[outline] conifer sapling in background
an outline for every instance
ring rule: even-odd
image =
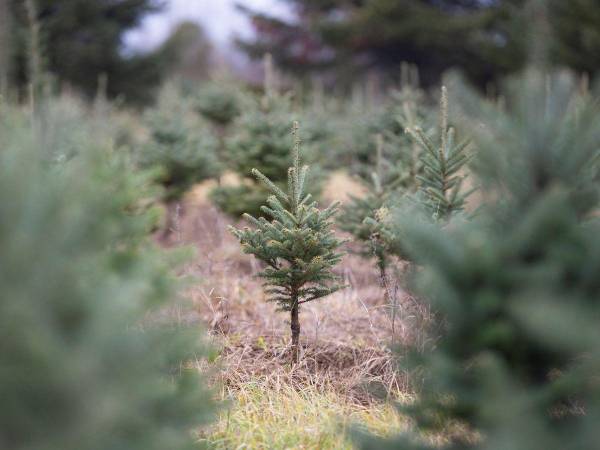
[[[473,190],[464,192],[463,183],[467,173],[463,174],[471,158],[468,152],[470,142],[466,140],[456,144],[454,128],[448,126],[448,100],[446,87],[442,87],[440,105],[438,134],[439,142],[435,143],[429,132],[414,123],[412,113],[408,109],[404,120],[414,125],[407,128],[406,132],[420,149],[419,158],[421,163],[420,174],[414,174],[418,187],[414,193],[407,189],[397,197],[390,197],[385,207],[365,219],[365,227],[369,227],[389,252],[404,259],[410,259],[406,249],[406,240],[402,228],[396,225],[402,221],[395,220],[407,213],[407,206],[411,203],[415,213],[427,222],[432,220],[445,223],[464,210],[465,202]],[[402,186],[402,178],[397,181]]]
[[[384,241],[375,236],[376,231],[372,222],[364,220],[370,217],[375,217],[386,204],[398,185],[398,179],[391,183],[384,173],[383,140],[382,134],[375,137],[376,145],[376,169],[371,175],[371,183],[365,185],[368,193],[361,197],[350,195],[350,200],[342,209],[337,221],[339,228],[344,231],[351,233],[361,244],[359,254],[365,257],[375,257],[380,271],[381,279],[385,280],[388,261],[387,251]]]
[[[423,166],[423,174],[416,176],[420,184],[419,192],[423,203],[435,219],[444,220],[464,209],[465,201],[471,192],[462,192],[462,188],[464,177],[461,172],[465,167],[470,158],[467,152],[470,142],[466,140],[455,143],[455,129],[448,126],[448,100],[446,87],[442,87],[440,106],[439,143],[434,143],[420,127],[407,128],[407,132],[423,150],[421,160]]]
[[[419,126],[428,137],[435,132],[432,122],[434,114],[426,99],[425,93],[419,88],[419,76],[417,68],[408,64],[403,64],[401,68],[401,83],[399,88],[391,91],[389,95],[390,100],[382,119],[383,126],[384,146],[386,153],[392,164],[388,176],[394,179],[398,179],[399,188],[408,193],[414,193],[419,187],[417,176],[423,174],[423,165],[421,161],[422,149],[405,130]]]
[[[255,168],[265,175],[280,189],[286,188],[290,148],[294,145],[289,131],[291,124],[300,117],[300,112],[293,107],[291,93],[279,93],[276,87],[275,76],[270,57],[266,55],[265,62],[264,96],[248,98],[240,116],[234,123],[231,137],[226,140],[226,159],[229,168],[239,175],[241,183],[235,186],[219,186],[211,192],[211,199],[220,209],[234,217],[240,217],[244,212],[259,216],[263,214],[261,208],[269,194],[269,190],[250,176],[251,170]],[[314,153],[315,143],[308,139],[304,146],[304,156],[311,164],[312,170],[306,189],[315,196],[319,191],[319,179],[315,176]]]
[[[210,82],[201,88],[195,101],[195,110],[203,117],[211,123],[219,142],[217,154],[220,162],[224,162],[226,143],[226,139],[229,135],[231,131],[231,126],[235,120],[241,113],[240,100],[240,96],[237,92],[242,88],[224,76]]]
[[[255,228],[230,229],[241,242],[244,252],[251,254],[268,266],[258,275],[264,279],[264,285],[270,301],[276,302],[282,311],[291,312],[292,362],[298,362],[300,350],[299,346],[300,330],[299,313],[301,305],[324,297],[342,288],[332,270],[342,257],[338,250],[342,242],[336,238],[332,229],[332,219],[338,208],[338,203],[333,204],[324,210],[320,210],[310,194],[305,194],[305,185],[309,166],[300,166],[300,144],[298,123],[294,122],[292,133],[294,137],[293,156],[293,167],[288,168],[288,188],[286,193],[256,168],[252,170],[253,175],[268,188],[271,193],[267,200],[267,206],[262,206],[262,211],[265,217],[256,218],[248,214],[243,215]]]
[[[419,88],[418,73],[415,67],[406,64],[402,66],[401,87],[391,93],[391,102],[386,106],[381,127],[383,132],[376,135],[375,172],[371,172],[371,181],[364,184],[367,188],[367,195],[361,198],[351,196],[349,204],[344,207],[338,220],[340,228],[351,233],[364,244],[361,253],[365,256],[376,256],[382,284],[387,285],[386,268],[388,264],[389,254],[386,241],[392,239],[384,224],[389,212],[389,208],[397,197],[414,194],[419,188],[419,178],[423,173],[424,165],[421,161],[424,151],[419,144],[412,139],[407,131],[428,122],[424,104],[423,93]],[[425,139],[429,139],[430,131],[419,127],[419,132]],[[384,151],[391,154],[391,158],[383,158]]]
[[[169,84],[162,89],[157,107],[146,115],[146,122],[150,131],[150,140],[140,148],[137,157],[139,166],[144,169],[157,169],[159,173],[158,178],[164,189],[164,198],[167,205],[167,217],[163,237],[170,236],[172,225],[180,205],[181,198],[195,184],[217,176],[220,172],[220,166],[217,156],[218,142],[208,127],[200,121],[188,102],[182,95],[177,85]]]
[[[423,173],[424,167],[421,160],[423,149],[411,137],[405,130],[419,126],[428,137],[436,131],[432,125],[432,114],[429,107],[426,103],[425,96],[421,90],[409,83],[402,85],[401,89],[394,91],[390,94],[391,100],[389,115],[393,118],[395,126],[390,126],[388,130],[384,131],[384,144],[387,152],[393,152],[393,167],[389,175],[398,179],[399,186],[405,193],[413,193],[418,190],[419,184],[417,177]]]
[[[404,130],[418,125],[424,129],[426,134],[430,134],[431,111],[424,93],[419,87],[418,69],[404,63],[401,72],[401,79],[399,87],[390,91],[382,105],[365,105],[361,103],[345,110],[343,120],[336,127],[343,137],[337,141],[340,148],[333,167],[339,168],[339,158],[352,158],[349,162],[351,173],[367,183],[371,183],[371,174],[376,163],[376,156],[372,149],[372,136],[379,134],[383,135],[383,146],[388,164],[382,184],[398,180],[398,187],[408,192],[415,192],[418,186],[416,176],[422,173],[423,168],[420,159],[421,150]]]
[[[230,125],[240,113],[240,109],[239,100],[236,95],[236,91],[240,87],[227,84],[225,80],[218,82],[213,82],[202,88],[199,93],[195,105],[195,110],[212,123],[220,127],[226,127]]]

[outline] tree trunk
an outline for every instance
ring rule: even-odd
[[[299,344],[300,329],[299,314],[299,309],[298,298],[294,297],[291,312],[291,323],[292,345],[292,364],[297,364],[299,361],[299,355],[300,351]]]
[[[378,257],[378,263],[377,263],[380,273],[380,285],[384,290],[384,303],[388,303],[390,295],[388,280],[385,263],[381,257]]]

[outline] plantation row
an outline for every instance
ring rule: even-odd
[[[600,141],[598,98],[584,83],[565,71],[547,75],[535,69],[506,82],[498,98],[483,98],[454,77],[438,92],[422,92],[413,69],[405,68],[401,85],[376,102],[359,89],[351,99],[332,98],[315,88],[302,95],[282,92],[267,58],[266,85],[257,93],[224,76],[198,88],[171,83],[165,86],[156,105],[139,117],[106,101],[101,91],[89,107],[70,95],[38,97],[27,106],[0,103],[0,329],[2,335],[0,357],[0,449],[184,449],[206,444],[202,430],[217,409],[202,365],[211,363],[211,354],[197,330],[161,319],[160,309],[171,304],[182,286],[175,274],[187,255],[158,248],[156,242],[168,242],[184,195],[199,182],[214,180],[210,200],[239,224],[231,229],[244,251],[260,260],[265,293],[291,320],[291,366],[301,361],[301,306],[345,288],[336,269],[347,246],[378,267],[387,302],[396,302],[395,284],[432,307],[436,316],[427,347],[397,349],[399,367],[412,373],[417,400],[405,409],[416,425],[394,441],[356,433],[356,444],[365,448],[430,448],[427,435],[444,432],[448,449],[588,449],[597,447],[600,407],[598,330],[600,289],[599,157]],[[364,195],[323,207],[319,203],[322,186],[330,172],[342,169],[354,175],[364,187]],[[344,231],[349,245],[333,229]],[[225,182],[233,173],[236,183]]]

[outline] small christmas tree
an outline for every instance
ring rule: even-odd
[[[246,212],[258,216],[262,215],[261,207],[269,195],[269,191],[265,186],[248,176],[254,167],[259,170],[281,189],[285,189],[289,164],[289,149],[294,145],[289,130],[292,124],[301,114],[293,108],[291,94],[279,94],[274,86],[272,70],[267,57],[264,96],[252,98],[245,104],[242,114],[233,125],[231,137],[226,140],[226,162],[229,168],[241,177],[241,184],[236,186],[218,186],[211,194],[211,198],[220,209],[236,218]],[[313,172],[307,185],[311,194],[316,196],[320,190],[318,179]],[[315,158],[315,143],[308,140],[304,154],[307,160],[312,163]]]
[[[299,314],[301,305],[324,297],[342,288],[331,269],[341,260],[341,254],[337,251],[341,243],[333,234],[331,218],[336,214],[338,203],[333,204],[324,210],[319,210],[311,195],[305,193],[308,166],[300,167],[300,140],[298,134],[298,123],[294,121],[293,130],[294,141],[293,152],[293,166],[288,171],[288,188],[286,193],[275,184],[264,174],[256,169],[252,170],[253,175],[266,186],[272,195],[267,199],[268,206],[262,206],[262,212],[269,220],[264,217],[256,218],[248,214],[243,215],[256,229],[231,229],[242,245],[245,253],[252,254],[268,266],[259,274],[265,281],[266,291],[269,295],[269,300],[277,303],[281,310],[291,312],[292,362],[298,362],[300,329]]]
[[[434,113],[426,101],[425,94],[419,89],[416,81],[405,81],[401,88],[391,93],[391,102],[386,116],[393,118],[393,126],[391,125],[384,131],[385,147],[393,151],[394,170],[390,171],[390,175],[398,180],[399,186],[404,192],[415,193],[419,186],[418,176],[423,174],[424,168],[422,161],[423,148],[405,131],[418,126],[427,137],[431,136],[435,132],[433,124],[434,120]],[[408,77],[404,75],[403,79]]]
[[[403,259],[411,259],[406,250],[406,238],[401,225],[409,205],[413,208],[410,214],[415,214],[427,222],[431,220],[445,223],[455,215],[463,211],[466,200],[473,191],[463,191],[462,186],[466,173],[466,166],[472,157],[467,152],[469,148],[469,140],[454,144],[455,129],[448,126],[448,101],[446,88],[443,86],[441,94],[438,131],[439,143],[435,144],[429,133],[416,125],[412,111],[407,108],[401,122],[414,124],[405,131],[421,149],[417,152],[413,151],[412,155],[419,154],[420,166],[411,165],[421,173],[411,172],[407,176],[396,178],[396,184],[401,187],[397,196],[389,196],[380,208],[364,219],[364,227],[370,231],[383,251],[392,253]],[[412,184],[405,181],[414,179],[418,183],[415,192],[408,189]]]
[[[167,84],[161,92],[158,105],[147,113],[145,117],[150,136],[146,144],[138,146],[137,163],[140,168],[146,170],[154,170],[157,174],[157,179],[164,188],[164,200],[166,204],[166,215],[161,236],[166,240],[171,236],[178,216],[182,208],[181,201],[184,195],[196,184],[206,180],[218,177],[221,171],[221,165],[217,156],[219,144],[211,129],[202,122],[176,84]]]
[[[236,94],[240,90],[240,86],[236,86],[233,82],[223,78],[211,81],[201,88],[195,101],[195,108],[197,112],[219,128],[225,128],[232,124],[235,119],[240,115],[241,111],[239,95]]]
[[[386,268],[388,264],[388,254],[385,242],[376,235],[377,224],[372,221],[364,220],[370,217],[376,217],[387,204],[389,197],[393,194],[400,183],[398,179],[393,182],[389,183],[389,179],[384,175],[383,140],[382,135],[376,135],[376,152],[377,158],[376,169],[372,174],[372,182],[366,185],[367,191],[366,195],[359,197],[351,195],[349,201],[342,209],[337,221],[339,228],[352,234],[354,238],[360,242],[361,246],[359,252],[362,256],[367,257],[375,256],[382,280],[386,280]],[[387,184],[384,184],[384,180],[388,180]]]
[[[211,124],[218,141],[218,147],[217,154],[219,162],[224,166],[226,162],[226,142],[232,131],[232,126],[236,119],[241,113],[241,101],[244,96],[242,87],[229,78],[226,74],[221,74],[201,87],[195,99],[194,104],[195,110]]]
[[[419,125],[428,136],[430,132],[431,112],[424,93],[419,87],[418,74],[415,68],[405,64],[402,67],[400,87],[390,92],[383,105],[368,108],[363,106],[349,110],[349,115],[339,127],[343,132],[344,137],[340,143],[342,147],[339,157],[351,155],[350,172],[359,176],[364,181],[370,184],[373,167],[377,164],[376,156],[372,150],[372,136],[379,134],[383,136],[383,147],[389,164],[381,181],[384,185],[396,181],[399,187],[408,192],[414,192],[419,184],[415,177],[422,173],[423,168],[420,159],[421,148],[405,133],[406,129]]]
[[[416,124],[427,122],[422,91],[418,87],[418,74],[416,68],[404,64],[402,68],[401,88],[391,93],[391,100],[384,110],[380,125],[382,132],[376,135],[376,149],[374,161],[376,170],[371,172],[370,182],[365,184],[368,193],[363,197],[351,196],[349,204],[344,207],[338,221],[340,228],[351,233],[363,243],[361,253],[365,256],[376,256],[381,278],[385,284],[388,255],[387,241],[390,237],[384,223],[389,214],[389,207],[396,201],[395,197],[402,197],[418,190],[419,184],[418,178],[424,167],[420,160],[423,149],[411,139],[404,130],[416,128]],[[429,133],[419,128],[424,137],[428,139]],[[371,154],[367,159],[370,161],[374,159]]]
[[[138,157],[139,165],[143,168],[157,168],[161,171],[160,180],[165,188],[165,198],[168,203],[176,202],[195,184],[218,175],[220,169],[216,154],[218,143],[210,130],[201,123],[179,91],[178,86],[170,84],[164,87],[161,93],[157,107],[149,112],[145,117],[150,131],[150,141],[140,149]]]
[[[469,160],[468,150],[469,144],[468,139],[459,143],[455,143],[455,129],[448,126],[448,100],[446,87],[442,87],[440,107],[439,143],[434,143],[420,127],[407,128],[407,133],[422,147],[421,160],[424,169],[422,174],[415,176],[420,183],[419,190],[421,199],[433,217],[442,220],[447,219],[454,214],[463,210],[465,202],[471,192],[461,192],[464,177],[461,173]]]

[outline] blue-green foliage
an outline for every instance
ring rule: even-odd
[[[205,354],[198,333],[151,319],[151,312],[176,296],[176,285],[170,274],[173,262],[147,242],[147,234],[156,218],[145,205],[145,199],[152,197],[150,179],[143,173],[137,173],[115,150],[88,140],[73,158],[48,161],[46,144],[40,134],[32,132],[30,120],[9,107],[1,107],[0,114],[0,331],[2,337],[0,347],[0,448],[15,450],[196,449],[192,430],[208,421],[212,403],[204,382],[189,362]]]
[[[408,165],[413,168],[407,172],[405,176],[397,177],[394,186],[399,186],[386,195],[386,199],[364,219],[361,227],[377,237],[375,241],[381,252],[390,252],[402,258],[411,259],[406,250],[406,237],[399,221],[394,219],[408,214],[423,219],[426,223],[431,220],[445,222],[464,211],[466,201],[474,190],[464,190],[463,183],[468,174],[467,165],[472,158],[469,141],[465,140],[456,144],[454,128],[449,126],[448,98],[446,88],[443,87],[440,101],[439,124],[436,136],[438,143],[430,130],[426,131],[418,122],[410,108],[406,108],[402,121],[408,125],[405,132],[413,141],[417,149],[404,148],[419,160],[419,164]],[[400,160],[397,164],[402,168],[403,164]]]
[[[564,73],[551,76],[532,71],[508,85],[503,107],[481,100],[467,89],[460,92],[466,112],[470,115],[475,142],[480,150],[475,166],[485,201],[472,221],[453,220],[448,224],[426,220],[417,221],[400,214],[389,222],[403,233],[406,252],[423,268],[415,272],[414,287],[437,311],[444,329],[434,348],[405,360],[420,368],[424,378],[416,403],[405,410],[416,420],[417,431],[445,433],[447,440],[442,449],[595,449],[600,438],[597,426],[600,415],[600,389],[596,379],[600,365],[598,321],[600,317],[600,224],[596,215],[599,206],[598,157],[600,150],[597,98],[577,92],[574,78]],[[410,433],[394,441],[365,441],[363,448],[436,448],[418,433]]]
[[[418,82],[406,76],[400,89],[392,91],[388,102],[383,110],[383,115],[378,117],[379,134],[371,136],[370,153],[364,156],[357,172],[366,190],[366,195],[358,197],[351,195],[337,220],[341,229],[350,233],[362,244],[359,251],[364,256],[376,256],[379,268],[385,272],[388,258],[388,247],[391,236],[384,223],[390,207],[394,206],[399,200],[416,193],[422,185],[429,183],[430,177],[426,176],[427,148],[420,145],[424,140],[431,144],[423,91],[418,89]],[[412,139],[411,133],[416,130],[420,138],[416,140]],[[364,180],[366,170],[369,171],[368,183]],[[416,72],[411,72],[415,78]]]
[[[243,246],[244,252],[252,254],[267,264],[267,268],[260,274],[264,279],[271,300],[277,302],[281,309],[288,311],[296,304],[301,304],[315,300],[339,290],[342,286],[336,283],[337,278],[330,270],[342,259],[338,249],[341,243],[335,236],[332,229],[332,217],[336,214],[339,204],[335,203],[323,210],[319,210],[311,194],[305,194],[305,184],[309,166],[300,166],[299,155],[299,141],[295,143],[294,165],[288,171],[288,191],[284,192],[259,170],[254,169],[252,174],[270,190],[271,194],[267,200],[268,206],[263,206],[262,211],[269,219],[264,217],[256,218],[248,214],[243,215],[256,228],[231,229]]]
[[[215,125],[225,127],[231,124],[241,113],[239,86],[231,82],[227,83],[224,79],[219,82],[213,82],[207,83],[201,87],[194,101],[194,106],[197,112]]]
[[[146,119],[150,133],[150,140],[138,151],[138,164],[143,168],[157,168],[160,172],[160,180],[165,188],[165,196],[167,200],[176,200],[180,198],[195,184],[210,178],[218,176],[220,172],[220,165],[217,156],[218,142],[207,125],[203,123],[193,109],[189,101],[184,98],[176,85],[166,85],[161,93],[158,105],[147,113]]]
[[[261,98],[256,97],[248,98],[242,114],[233,125],[232,135],[226,140],[226,153],[225,157],[227,166],[243,179],[240,186],[222,186],[215,189],[211,195],[213,201],[224,211],[233,216],[240,216],[245,212],[258,216],[262,215],[261,208],[270,194],[268,189],[250,177],[251,171],[255,168],[259,170],[280,188],[285,189],[289,164],[289,150],[294,145],[289,131],[293,122],[299,115],[292,106],[290,96],[271,92]],[[315,143],[308,139],[305,153],[307,161],[311,163],[315,161]],[[319,192],[319,178],[312,175],[307,185],[314,196]]]
[[[252,173],[271,193],[266,202],[268,206],[262,206],[263,217],[256,218],[248,214],[243,215],[255,228],[230,229],[241,242],[244,252],[251,254],[268,266],[259,274],[264,280],[264,285],[270,301],[276,302],[281,310],[291,312],[292,362],[299,362],[299,339],[300,333],[299,310],[301,305],[324,297],[335,292],[343,287],[332,270],[342,257],[338,250],[341,243],[335,236],[332,227],[332,219],[338,208],[337,202],[323,210],[319,209],[311,194],[305,192],[308,170],[308,166],[300,166],[300,141],[298,135],[298,125],[295,121],[293,131],[295,138],[293,157],[293,166],[288,169],[287,193],[256,168]]]
[[[378,235],[379,219],[384,214],[390,199],[399,194],[399,179],[393,181],[386,177],[387,173],[384,169],[383,144],[383,137],[379,134],[376,138],[377,154],[376,170],[371,173],[371,183],[365,184],[367,190],[365,195],[359,196],[350,195],[348,201],[344,206],[337,220],[338,225],[340,229],[349,233],[360,243],[358,253],[365,257],[376,257],[378,265],[383,274],[387,265],[388,257],[388,250],[385,241]],[[384,184],[385,179],[388,183]]]
[[[422,149],[420,158],[423,168],[422,174],[415,176],[419,183],[419,196],[431,216],[439,220],[446,220],[454,214],[463,211],[466,200],[471,192],[463,192],[463,180],[466,175],[462,173],[470,158],[468,153],[469,141],[455,142],[455,129],[448,126],[448,100],[446,90],[443,86],[441,98],[439,136],[439,142],[435,143],[421,127],[408,128],[407,132]]]

